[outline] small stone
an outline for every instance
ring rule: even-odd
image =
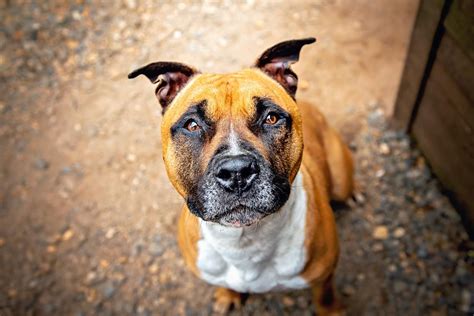
[[[224,47],[228,46],[228,42],[229,43],[227,39],[224,37],[222,37],[218,39],[218,42],[220,46]]]
[[[108,261],[104,259],[101,259],[99,263],[101,267],[105,269],[106,268],[110,265]]]
[[[137,315],[142,316],[147,316],[151,315],[151,313],[147,308],[142,305],[138,305],[136,308],[136,311]]]
[[[67,192],[65,191],[67,190],[61,189],[58,192],[58,194],[61,198],[66,199],[70,198],[69,197],[69,193]]]
[[[393,287],[394,285],[394,290],[397,294],[402,292],[405,291],[406,287],[406,284],[404,282],[397,280],[396,282],[395,280]]]
[[[46,251],[47,249],[47,253],[55,253],[57,249],[56,248],[54,245],[48,245]]]
[[[137,4],[136,0],[126,0],[125,3],[127,7],[127,8],[132,10],[136,9],[137,5]]]
[[[375,127],[377,127],[383,123],[384,119],[384,115],[383,111],[379,108],[376,108],[368,114],[367,120],[370,126]]]
[[[366,201],[364,194],[363,194],[360,192],[356,191],[354,195],[354,197],[358,204],[364,204]]]
[[[373,237],[376,239],[382,240],[387,239],[388,235],[388,230],[386,226],[380,225],[375,228],[373,232]]]
[[[390,149],[388,145],[385,143],[381,143],[383,144],[380,144],[379,148],[379,152],[384,155],[386,155],[390,153]]]
[[[84,290],[84,294],[86,301],[86,302],[91,303],[96,301],[97,299],[97,290],[93,288],[85,288]]]
[[[288,296],[284,296],[282,300],[283,305],[287,307],[293,307],[295,305],[295,301],[292,297]]]
[[[405,229],[403,227],[399,227],[397,228],[396,228],[393,234],[395,238],[400,238],[404,236],[405,234]]]
[[[417,255],[420,259],[424,259],[428,257],[428,251],[425,246],[420,246],[417,251]]]
[[[135,162],[136,160],[136,155],[132,153],[128,153],[130,154],[127,154],[126,159],[130,162]]]
[[[400,266],[404,269],[407,269],[409,265],[409,262],[407,260],[403,260],[400,262]]]
[[[12,298],[16,297],[18,293],[16,289],[11,288],[11,289],[8,290],[7,293],[10,298]]]
[[[115,273],[110,277],[114,280],[118,282],[118,284],[122,284],[127,278],[123,273],[117,272],[119,273]]]
[[[49,162],[41,158],[37,158],[34,162],[34,167],[39,170],[45,170],[49,168]]]
[[[471,294],[469,290],[465,289],[463,289],[461,295],[461,311],[467,313],[470,311],[471,301]]]
[[[115,228],[109,228],[106,233],[105,235],[106,239],[111,239],[115,236],[116,232]]]
[[[117,288],[113,281],[106,281],[104,284],[100,285],[98,289],[102,294],[105,300],[106,299],[110,299],[115,293],[117,289]]]
[[[79,42],[75,40],[67,40],[66,42],[66,46],[71,50],[73,50],[75,49],[79,46]]]
[[[384,169],[380,169],[376,171],[375,176],[378,178],[380,178],[384,176],[385,175],[385,171]]]
[[[383,250],[384,248],[383,244],[379,242],[375,243],[372,247],[372,250],[375,252],[379,252]]]
[[[356,289],[352,285],[348,284],[344,284],[342,288],[342,293],[346,296],[351,296],[355,294],[356,293]]]
[[[69,240],[74,236],[74,232],[70,229],[67,230],[63,233],[61,238],[63,241],[67,241]]]
[[[155,263],[154,263],[149,267],[148,271],[152,274],[154,274],[158,272],[159,268],[159,266]]]
[[[124,20],[119,20],[117,24],[118,28],[121,30],[125,29],[127,25],[127,22]]]
[[[148,247],[148,252],[153,256],[161,256],[165,250],[165,247],[164,247],[160,237],[159,235],[156,235]]]
[[[133,244],[131,248],[131,253],[129,254],[133,257],[135,257],[139,255],[142,251],[144,247],[143,242],[140,240]]]
[[[85,284],[88,285],[94,285],[102,281],[103,278],[99,276],[97,272],[93,271],[89,271],[87,275],[85,280]]]
[[[392,273],[396,272],[397,271],[397,267],[393,264],[390,264],[388,267],[388,271]]]
[[[180,39],[182,36],[182,32],[178,30],[175,30],[173,33],[173,38],[178,39]]]
[[[77,21],[81,20],[82,17],[80,12],[76,10],[75,9],[72,13],[72,15],[73,19]]]
[[[357,280],[359,281],[363,281],[367,278],[366,277],[364,273],[359,273],[357,276]]]
[[[161,244],[157,242],[152,242],[154,243],[151,243],[148,249],[151,255],[155,256],[159,256],[163,253],[165,249],[164,248]]]

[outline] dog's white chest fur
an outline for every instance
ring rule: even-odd
[[[306,263],[306,251],[304,246],[307,199],[303,186],[302,175],[298,174],[294,181],[292,191],[288,200],[279,212],[268,216],[256,225],[241,228],[225,227],[218,224],[202,221],[200,223],[202,238],[198,243],[198,255],[197,266],[201,274],[201,278],[212,284],[232,289],[239,292],[258,293],[282,289],[300,289],[309,285],[300,275]]]

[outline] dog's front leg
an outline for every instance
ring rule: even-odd
[[[225,314],[229,311],[232,306],[237,309],[241,307],[241,294],[235,291],[226,288],[218,287],[215,291],[214,295],[214,299],[213,312],[220,314]]]
[[[317,315],[321,316],[332,315],[345,315],[345,308],[340,302],[335,291],[333,281],[333,275],[331,275],[322,282],[317,282],[312,285],[313,299],[316,309]]]

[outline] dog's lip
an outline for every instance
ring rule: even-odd
[[[234,221],[218,221],[217,223],[224,226],[229,227],[233,227],[237,228],[248,227],[253,225],[257,223],[262,220],[265,216],[260,216],[262,217],[255,217],[246,221],[232,220]]]
[[[239,228],[251,226],[255,224],[261,220],[263,218],[255,218],[251,220],[251,221],[243,223],[240,221],[235,221],[227,223],[222,224],[222,225],[232,227]]]
[[[239,205],[222,213],[217,214],[211,218],[208,219],[209,221],[218,222],[223,218],[230,215],[234,213],[237,213],[241,211],[242,207],[246,207],[244,206]]]
[[[253,216],[245,221],[235,220],[229,221],[225,218],[235,213],[243,212],[243,209],[249,209],[244,205],[239,205],[235,207],[222,213],[218,214],[212,218],[206,220],[225,226],[234,227],[238,227],[238,228],[246,226],[250,226],[258,222],[262,219],[268,215],[263,213],[256,210],[252,210],[251,212],[259,216]]]

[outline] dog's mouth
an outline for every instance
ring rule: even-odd
[[[237,228],[251,226],[257,223],[262,219],[268,215],[270,215],[248,208],[248,207],[240,205],[208,220],[228,227],[235,227]]]

